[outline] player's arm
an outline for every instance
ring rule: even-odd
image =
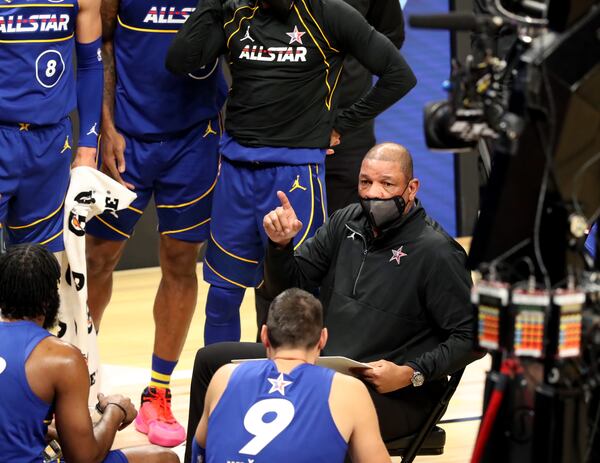
[[[76,84],[77,102],[80,126],[78,147],[73,166],[87,165],[95,168],[101,113],[103,77],[103,70],[100,52],[101,38],[100,0],[79,0],[79,9],[76,22],[76,44],[77,66]]]
[[[399,0],[377,0],[372,2],[366,16],[368,23],[372,25],[380,32],[388,38],[397,48],[401,48],[405,39],[405,29],[403,12]]]
[[[120,183],[133,190],[134,186],[123,181],[121,175],[126,169],[124,154],[126,143],[124,137],[117,131],[114,121],[114,115],[116,84],[115,59],[114,52],[114,35],[116,27],[120,0],[102,0],[101,5],[102,33],[102,56],[104,64],[104,88],[102,104],[102,160],[103,170]]]
[[[89,376],[85,360],[78,349],[54,339],[53,344],[47,356],[46,367],[55,386],[55,422],[65,460],[71,463],[93,463],[103,461],[110,449],[113,442],[116,431],[132,422],[137,414],[130,400],[119,395],[100,397],[100,404],[104,411],[101,420],[97,425],[93,427],[88,408]]]
[[[333,377],[329,400],[332,417],[340,433],[348,442],[348,449],[353,463],[390,463],[390,458],[381,437],[376,412],[370,395],[365,385],[356,378],[338,373]]]
[[[195,10],[190,16],[176,35],[169,49],[166,60],[166,67],[172,72],[178,74],[186,74],[194,71],[206,65],[212,65],[219,56],[226,52],[227,48],[224,27],[222,0],[200,0]]]
[[[334,122],[334,127],[343,137],[344,132],[358,127],[365,122],[374,118],[400,99],[416,85],[416,78],[411,69],[390,40],[370,26],[362,16],[350,6],[339,0],[333,0],[322,4],[322,14],[328,31],[335,40],[337,46],[354,57],[373,74],[379,77],[378,81],[368,93],[349,108],[340,111]]]
[[[194,441],[192,443],[192,462],[197,462],[200,455],[205,459],[206,440],[208,431],[208,420],[210,415],[218,403],[226,387],[230,377],[236,365],[228,364],[219,368],[210,381],[205,397],[204,408],[203,413],[197,428]]]

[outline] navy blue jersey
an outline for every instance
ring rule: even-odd
[[[33,393],[26,378],[25,367],[26,361],[32,351],[42,340],[51,335],[46,331],[31,321],[18,321],[16,322],[0,322],[0,389],[1,393],[0,406],[0,461],[26,463],[41,462],[41,451],[46,447],[45,440],[47,425],[43,422],[49,413],[51,405],[43,401]]]
[[[206,463],[243,462],[266,463],[279,462],[294,463],[307,462],[340,463],[344,461],[348,446],[334,423],[328,403],[334,371],[309,364],[300,364],[288,374],[279,373],[273,360],[261,360],[243,363],[235,369],[219,402],[209,417],[206,450]]]
[[[121,0],[118,15],[114,40],[115,62],[117,76],[115,110],[115,123],[118,128],[130,135],[147,139],[163,138],[162,135],[178,134],[204,120],[215,118],[226,98],[227,86],[217,61],[185,76],[177,76],[167,71],[164,64],[168,48],[174,36],[196,6],[198,0],[154,0],[150,2],[143,0]]]
[[[78,6],[77,0],[65,0],[60,2],[49,0],[15,0],[11,3],[3,2],[0,6],[0,122],[48,125],[57,123],[68,115],[76,107],[76,91],[73,68],[74,36]]]

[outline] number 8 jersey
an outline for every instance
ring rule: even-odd
[[[206,463],[297,463],[304,462],[343,463],[347,451],[347,444],[337,429],[329,408],[329,398],[334,371],[306,363],[296,367],[288,374],[279,373],[274,362],[270,360],[259,360],[240,364],[233,372],[222,396],[209,418],[206,448]]]
[[[0,122],[16,123],[25,122],[37,125],[48,125],[57,123],[71,112],[76,107],[76,92],[72,58],[74,46],[75,23],[78,7],[78,0],[0,0]]]

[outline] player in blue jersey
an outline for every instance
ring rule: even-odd
[[[226,133],[221,146],[222,164],[215,192],[211,232],[203,267],[204,279],[211,284],[206,305],[205,344],[221,341],[237,341],[240,337],[239,308],[246,288],[262,286],[262,264],[267,237],[261,225],[263,216],[276,206],[273,200],[278,189],[287,193],[304,227],[293,242],[296,248],[312,236],[325,219],[324,163],[326,151],[340,142],[340,137],[374,118],[405,95],[417,83],[414,74],[389,39],[373,29],[354,8],[340,0],[239,0],[233,1],[203,0],[175,38],[167,57],[167,67],[175,72],[184,74],[199,65],[206,65],[222,54],[226,54],[232,77],[232,85],[227,105]],[[338,85],[346,55],[353,56],[379,79],[372,89],[343,110],[338,110]]]
[[[36,463],[42,461],[42,451],[46,447],[47,419],[53,412],[63,454],[69,463],[127,463],[175,463],[179,461],[173,452],[159,447],[149,446],[110,451],[116,432],[130,424],[136,416],[136,411],[130,400],[120,395],[99,396],[98,409],[103,412],[100,421],[93,427],[88,410],[89,378],[86,362],[79,350],[51,335],[46,329],[56,325],[59,304],[58,285],[60,270],[58,262],[48,250],[38,245],[16,245],[0,258],[0,416],[0,461],[15,463]]]
[[[142,405],[135,426],[139,431],[147,434],[150,442],[167,446],[177,445],[185,439],[185,431],[171,413],[170,377],[180,356],[196,304],[197,294],[196,264],[200,243],[208,238],[212,195],[218,171],[218,145],[221,133],[219,113],[226,96],[227,88],[217,59],[183,76],[176,76],[156,64],[164,62],[167,50],[175,34],[195,8],[197,0],[104,0],[102,6],[105,73],[101,155],[104,171],[137,193],[137,197],[130,207],[116,216],[107,213],[93,219],[86,228],[89,285],[88,302],[96,328],[100,326],[102,316],[111,296],[113,271],[138,220],[153,194],[159,223],[161,279],[154,305],[155,335],[150,383],[142,395]]]
[[[266,325],[262,326],[261,339],[267,351],[268,360],[259,360],[221,367],[212,378],[206,396],[204,411],[193,440],[192,461],[220,462],[231,461],[279,462],[294,463],[305,462],[342,463],[349,452],[353,462],[364,463],[389,463],[390,459],[380,435],[375,410],[365,385],[357,379],[314,365],[327,340],[327,330],[323,326],[322,304],[312,295],[296,288],[284,291],[275,299],[270,308]]]
[[[63,204],[69,181],[69,172],[73,151],[75,147],[69,113],[77,108],[80,122],[79,139],[73,166],[85,165],[95,167],[97,143],[101,109],[102,83],[100,0],[57,0],[21,1],[16,0],[0,4],[0,115],[0,225],[5,229],[8,244],[39,242],[54,252],[63,251]],[[76,74],[74,70],[74,50],[77,57]]]

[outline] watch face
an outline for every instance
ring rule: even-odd
[[[414,387],[418,387],[423,385],[425,379],[423,374],[419,372],[415,372],[412,377],[411,381]]]

